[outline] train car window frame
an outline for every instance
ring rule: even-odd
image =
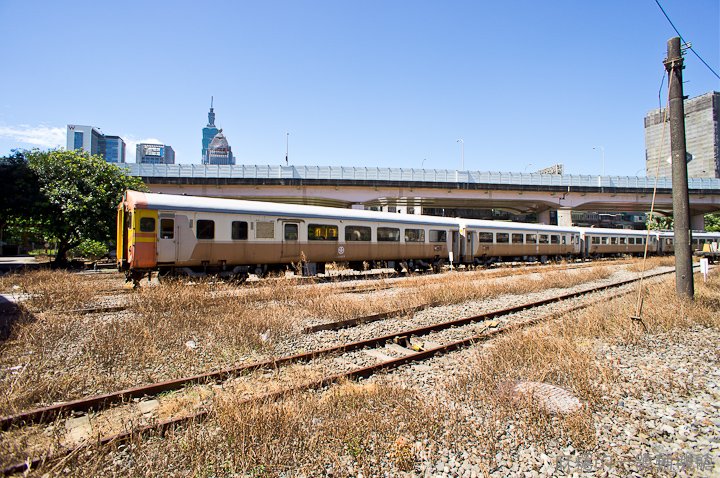
[[[528,244],[537,244],[538,236],[537,234],[526,234],[525,237],[525,243]]]
[[[492,232],[487,232],[479,231],[478,234],[478,243],[494,243],[494,233]]]
[[[309,241],[338,241],[339,229],[338,225],[314,223],[310,223],[307,227],[307,237]]]
[[[496,242],[499,244],[509,244],[510,238],[510,234],[508,233],[503,233],[499,232],[497,233],[496,234]]]
[[[447,243],[447,231],[445,230],[430,229],[429,234],[429,242],[436,243]]]
[[[141,217],[139,223],[139,231],[146,233],[155,232],[155,219],[151,217]]]
[[[370,242],[372,239],[372,228],[368,226],[351,225],[347,225],[345,228],[345,234],[344,232],[346,242]]]
[[[561,244],[563,245],[567,245],[567,236],[565,235],[561,235]]]
[[[560,244],[560,236],[556,234],[552,234],[551,236],[550,234],[550,243],[553,244]]]
[[[618,238],[616,237],[610,237],[610,244],[613,245],[618,245]]]
[[[249,231],[248,228],[248,221],[231,221],[231,240],[247,240]]]
[[[635,238],[633,237],[628,237],[627,241],[628,245],[635,245]]]
[[[592,236],[591,239],[591,244],[594,245],[599,245],[600,243],[600,237],[598,236]]]
[[[626,237],[620,237],[619,240],[619,244],[622,245],[626,245],[627,239]]]
[[[382,227],[378,227],[376,233],[378,242],[400,242],[400,228]]]
[[[283,226],[283,236],[285,241],[295,241],[299,240],[299,225],[296,223],[285,223]]]
[[[173,218],[160,218],[160,228],[159,233],[161,239],[174,239],[174,234],[175,226]]]
[[[511,237],[512,243],[513,244],[524,244],[524,235],[521,233],[512,233]]]
[[[414,243],[425,243],[425,230],[420,228],[404,228],[404,241]]]
[[[215,237],[215,221],[206,219],[198,219],[196,222],[196,238],[199,240],[213,240]]]
[[[602,245],[607,245],[609,241],[607,236],[602,236],[600,239],[601,246]]]
[[[538,238],[538,243],[541,244],[549,244],[549,235],[545,234],[540,234]]]

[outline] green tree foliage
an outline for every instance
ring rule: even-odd
[[[29,231],[33,226],[31,221],[34,214],[42,205],[42,203],[37,175],[29,166],[25,153],[21,151],[14,151],[11,155],[0,158],[0,240],[6,240],[8,230],[12,237]]]
[[[57,240],[56,264],[66,262],[67,252],[87,240],[105,242],[114,237],[115,225],[115,211],[126,189],[146,190],[140,178],[130,176],[118,166],[106,162],[103,158],[80,151],[51,150],[47,151],[34,150],[15,153],[14,162],[17,174],[26,174],[29,169],[28,184],[36,184],[31,189],[30,206],[21,208],[26,220],[37,228],[46,238]],[[2,158],[0,164],[5,164],[9,158]],[[18,154],[22,154],[22,160],[17,159]]]
[[[709,232],[720,232],[720,213],[709,214],[705,215],[705,230]]]
[[[647,218],[646,223],[649,229],[654,230],[673,230],[673,220],[672,216],[648,215]]]

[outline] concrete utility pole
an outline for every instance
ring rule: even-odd
[[[668,52],[664,64],[668,73],[669,83],[669,104],[672,170],[673,213],[674,225],[674,242],[676,273],[676,293],[679,297],[694,300],[694,283],[692,265],[691,239],[686,155],[685,122],[683,88],[682,78],[683,62],[680,37],[674,37],[667,42]]]

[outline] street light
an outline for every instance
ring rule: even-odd
[[[523,173],[527,172],[527,169],[531,166],[533,166],[533,163],[528,163],[525,167],[523,171]]]
[[[289,164],[289,132],[286,132],[286,156],[285,158],[286,162],[286,166],[290,165]]]
[[[598,147],[593,147],[593,150],[597,150],[599,149],[601,150],[602,160],[602,174],[600,175],[604,176],[605,174],[605,151],[603,146],[596,146]]]
[[[455,142],[457,142],[461,144],[461,170],[465,170],[464,165],[464,143],[463,139],[459,139]]]
[[[424,163],[426,160],[426,159],[425,157],[422,161],[421,165],[421,169],[425,168],[424,167]]]

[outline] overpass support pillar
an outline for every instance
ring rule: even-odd
[[[540,224],[549,225],[550,223],[550,209],[538,212],[538,221]]]
[[[691,216],[691,229],[695,231],[704,231],[705,229],[705,225],[704,214],[697,214]]]
[[[557,211],[557,218],[558,226],[563,226],[568,227],[572,226],[572,208],[559,208]]]

